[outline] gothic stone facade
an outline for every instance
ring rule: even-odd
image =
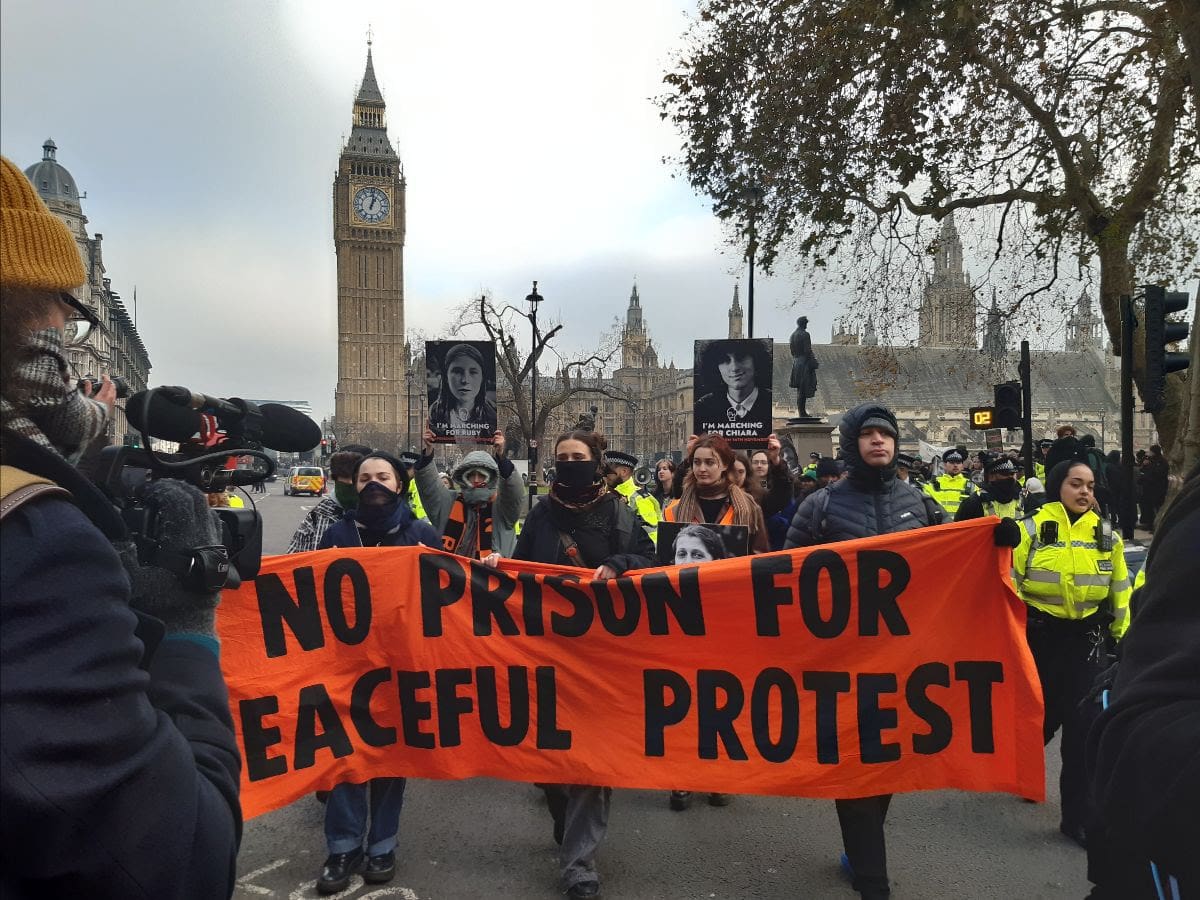
[[[338,321],[338,371],[333,429],[341,443],[360,442],[391,449],[401,444],[408,429],[406,396],[401,393],[407,382],[407,349],[404,339],[404,295],[405,181],[402,165],[387,136],[386,107],[374,73],[369,45],[366,68],[354,105],[351,135],[342,150],[333,187],[333,220],[337,267]]]

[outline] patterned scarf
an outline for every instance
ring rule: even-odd
[[[62,335],[56,328],[47,328],[33,334],[27,344],[27,357],[16,369],[9,392],[18,399],[14,402],[7,397],[0,397],[0,424],[5,429],[19,434],[61,455],[73,464],[78,461],[89,444],[104,431],[108,411],[104,404],[86,397],[74,388],[62,350]]]

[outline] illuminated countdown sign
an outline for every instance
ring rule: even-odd
[[[995,407],[987,406],[989,407],[974,407],[969,409],[970,423],[971,430],[985,430],[995,428]]]

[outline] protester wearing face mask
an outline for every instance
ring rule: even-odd
[[[1083,754],[1087,728],[1078,706],[1088,693],[1101,667],[1095,648],[1107,639],[1118,642],[1129,626],[1129,602],[1132,591],[1120,536],[1094,510],[1094,474],[1086,462],[1069,460],[1057,463],[1048,476],[1046,505],[1022,521],[1020,544],[1013,553],[1012,574],[1018,593],[1028,606],[1027,637],[1038,671],[1044,698],[1044,741],[1047,745],[1061,726],[1062,732],[1060,789],[1062,833],[1084,847],[1090,811]]]
[[[986,484],[984,489],[964,499],[955,514],[954,521],[960,521],[987,516],[1016,519],[1022,516],[1022,504],[1021,489],[1016,480],[1016,466],[1008,456],[989,458],[985,465]]]
[[[305,515],[293,536],[286,552],[295,553],[316,550],[326,530],[334,523],[341,520],[347,511],[355,508],[357,504],[357,491],[354,482],[354,472],[358,463],[371,448],[359,445],[345,447],[329,457],[329,470],[334,483],[332,495],[324,497],[316,506]]]
[[[94,314],[70,293],[87,279],[75,239],[12,162],[0,157],[0,516],[3,521],[0,544],[0,821],[4,850],[0,865],[0,897],[226,898],[233,892],[241,824],[238,791],[240,765],[214,625],[219,590],[206,583],[186,586],[163,566],[196,561],[188,552],[219,543],[219,526],[198,488],[165,478],[146,485],[143,500],[156,516],[139,561],[120,516],[101,491],[74,469],[73,461],[102,432],[116,392],[106,377],[94,400],[77,391],[63,354],[65,328],[75,335],[98,323]],[[130,553],[124,565],[113,544]]]
[[[521,514],[525,496],[525,486],[520,474],[505,454],[506,442],[503,432],[496,432],[493,438],[495,457],[482,450],[469,452],[450,474],[451,488],[447,489],[442,483],[433,464],[433,433],[428,429],[425,434],[424,453],[415,466],[416,485],[425,510],[433,527],[441,532],[443,550],[463,556],[477,558],[494,565],[504,556],[511,556],[515,545],[515,526]]]
[[[548,495],[539,496],[528,514],[513,555],[517,559],[579,567],[596,579],[612,579],[631,569],[654,567],[655,547],[623,498],[608,488],[599,471],[606,444],[598,433],[576,430],[561,435],[555,443],[554,479]],[[553,837],[560,846],[560,869],[563,885],[572,900],[589,900],[600,896],[600,879],[593,859],[607,829],[612,788],[588,785],[542,785],[554,823]]]
[[[324,826],[328,855],[316,885],[321,894],[332,894],[346,889],[353,875],[362,868],[362,878],[369,883],[389,882],[395,873],[395,851],[406,780],[402,778],[375,778],[363,784],[340,783],[330,791],[326,805]],[[440,535],[425,521],[416,519],[405,498],[408,483],[402,461],[378,449],[358,460],[353,479],[357,489],[357,506],[325,531],[317,549],[410,546],[440,547]]]

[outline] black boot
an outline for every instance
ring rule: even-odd
[[[324,894],[333,894],[343,890],[348,887],[352,874],[361,866],[364,856],[362,848],[358,848],[347,853],[331,854],[326,860],[316,886],[319,893]]]
[[[371,884],[386,883],[394,877],[395,871],[395,854],[393,850],[388,852],[369,857],[363,873],[364,882]]]

